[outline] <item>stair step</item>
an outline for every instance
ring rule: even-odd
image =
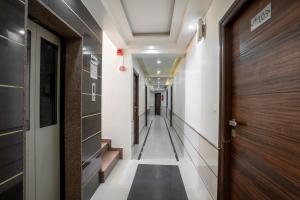
[[[108,151],[109,147],[109,146],[108,142],[101,142],[101,145],[100,154],[106,153],[104,152]]]
[[[101,183],[105,183],[104,182],[120,158],[120,151],[106,151],[106,152],[102,154],[102,162],[101,166],[100,177]]]

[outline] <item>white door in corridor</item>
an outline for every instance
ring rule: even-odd
[[[61,47],[59,38],[44,28],[29,20],[28,21],[28,55],[30,74],[30,88],[28,100],[30,108],[28,115],[29,121],[28,126],[28,130],[26,134],[26,199],[31,200],[60,200],[60,110],[60,57]]]

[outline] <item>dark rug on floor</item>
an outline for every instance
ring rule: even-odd
[[[127,200],[188,200],[188,199],[183,183],[178,166],[170,165],[138,165],[137,171],[132,185]]]

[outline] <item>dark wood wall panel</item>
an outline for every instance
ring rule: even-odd
[[[11,177],[15,176],[17,174],[21,173],[23,168],[22,166],[23,162],[23,132],[18,133],[6,135],[1,135],[0,133],[0,161],[1,159],[0,166],[0,183],[5,181]]]
[[[0,49],[1,49],[0,53],[1,67],[0,80],[0,84],[7,85],[19,86],[23,86],[23,82],[24,60],[22,59],[15,59],[16,57],[23,58],[24,54],[24,46],[21,45],[3,38],[0,38]]]
[[[90,180],[85,186],[84,184],[83,191],[83,199],[88,199],[86,200],[90,199],[100,184],[100,181],[98,173],[96,173]]]
[[[101,130],[101,104],[102,82],[102,53],[102,46],[98,45],[92,38],[84,38],[84,45],[85,53],[83,57],[83,67],[82,71],[83,75],[82,92],[82,112],[83,117],[82,120],[82,159],[84,163],[82,167],[83,170],[82,175],[83,199],[89,200],[99,185],[99,178],[98,174],[100,170],[101,164],[100,151],[101,145],[101,133],[99,133]],[[93,55],[98,59],[97,72],[97,79],[90,78],[90,74],[91,56]],[[87,94],[92,94],[92,85],[94,82],[96,85],[96,101],[92,101],[92,96]],[[97,115],[88,116],[92,114],[96,114]],[[95,137],[92,135],[98,133]],[[96,152],[99,152],[97,155]]]
[[[102,33],[97,33],[93,30],[90,28],[86,26],[87,22],[83,23],[78,17],[79,16],[82,20],[82,16],[83,14],[88,15],[90,15],[90,13],[76,13],[76,15],[74,15],[74,9],[70,10],[70,4],[68,4],[63,0],[40,0],[44,3],[53,10],[54,10],[57,15],[63,18],[65,22],[72,26],[75,30],[87,38],[94,38],[99,42],[101,43],[102,39]],[[71,5],[76,5],[81,7],[85,7],[84,6],[81,1],[71,1],[74,3]]]
[[[101,96],[96,96],[96,101],[92,101],[92,96],[90,95],[82,95],[82,106],[83,104],[82,112],[83,116],[91,114],[100,113],[101,113]]]
[[[238,126],[231,127],[233,135],[229,133],[221,137],[231,139],[231,145],[230,170],[230,189],[231,199],[283,199],[299,199],[300,195],[300,147],[300,137],[299,133],[300,127],[300,52],[300,2],[293,0],[282,1],[278,0],[250,0],[236,15],[228,25],[228,42],[226,40],[224,49],[229,50],[227,58],[225,55],[225,66],[221,69],[232,76],[226,76],[227,81],[222,84],[230,84],[230,88],[220,87],[226,90],[231,98],[229,104],[222,107],[231,108],[230,113],[232,119],[236,119]],[[271,3],[271,18],[256,29],[251,31],[251,19]],[[221,130],[226,132],[226,126]],[[227,117],[228,113],[223,115]]]
[[[19,200],[23,199],[23,186],[22,176],[20,176],[16,178],[9,183],[4,185],[5,186],[0,186],[0,199],[3,200]]]
[[[0,1],[0,6],[1,10],[0,15],[0,35],[22,44],[24,44],[24,34],[20,33],[21,30],[24,30],[25,4],[21,2],[18,0],[10,0],[8,1]]]
[[[82,162],[85,162],[98,151],[100,150],[101,146],[100,139],[101,141],[101,135],[100,133],[85,141],[82,144]]]
[[[101,82],[102,81],[101,78],[96,79],[98,80],[93,79],[90,77],[90,73],[89,73],[85,71],[83,71],[83,76],[82,81],[83,79],[82,86],[82,93],[86,93],[91,94],[92,92],[92,83],[95,83],[96,85],[96,94],[101,95],[101,89],[102,91]]]
[[[101,164],[100,151],[95,157],[91,158],[88,162],[83,164],[82,179],[82,183],[83,187],[89,183],[91,179],[96,175],[94,174],[98,174],[99,170],[99,165]]]
[[[0,132],[5,132],[12,131],[18,129],[22,129],[23,125],[23,89],[10,88],[4,87],[0,87],[0,94],[1,98],[0,103]]]
[[[97,115],[85,118],[82,119],[82,140],[84,140],[94,134],[101,131],[101,114],[99,114]]]
[[[1,1],[0,6],[1,10],[0,15],[0,87],[0,169],[0,199],[23,199],[23,193],[23,131],[24,123],[23,119],[24,109],[23,103],[24,93],[24,74],[25,36],[24,38],[25,7],[25,3],[18,0],[12,0],[8,1]]]

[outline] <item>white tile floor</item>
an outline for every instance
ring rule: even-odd
[[[178,165],[180,170],[181,174],[189,200],[212,200],[210,195],[200,177],[197,173],[191,161],[183,156],[180,145],[175,136],[172,135],[178,156],[179,156],[179,162],[176,161],[175,156],[169,137],[163,117],[158,116],[152,117],[153,123],[142,154],[141,160],[137,160],[137,158],[147,133],[147,129],[144,129],[139,140],[141,140],[140,145],[136,145],[133,150],[134,154],[133,157],[135,160],[120,160],[104,184],[101,184],[92,198],[92,200],[126,200],[130,190],[138,164],[147,164],[170,165]]]

